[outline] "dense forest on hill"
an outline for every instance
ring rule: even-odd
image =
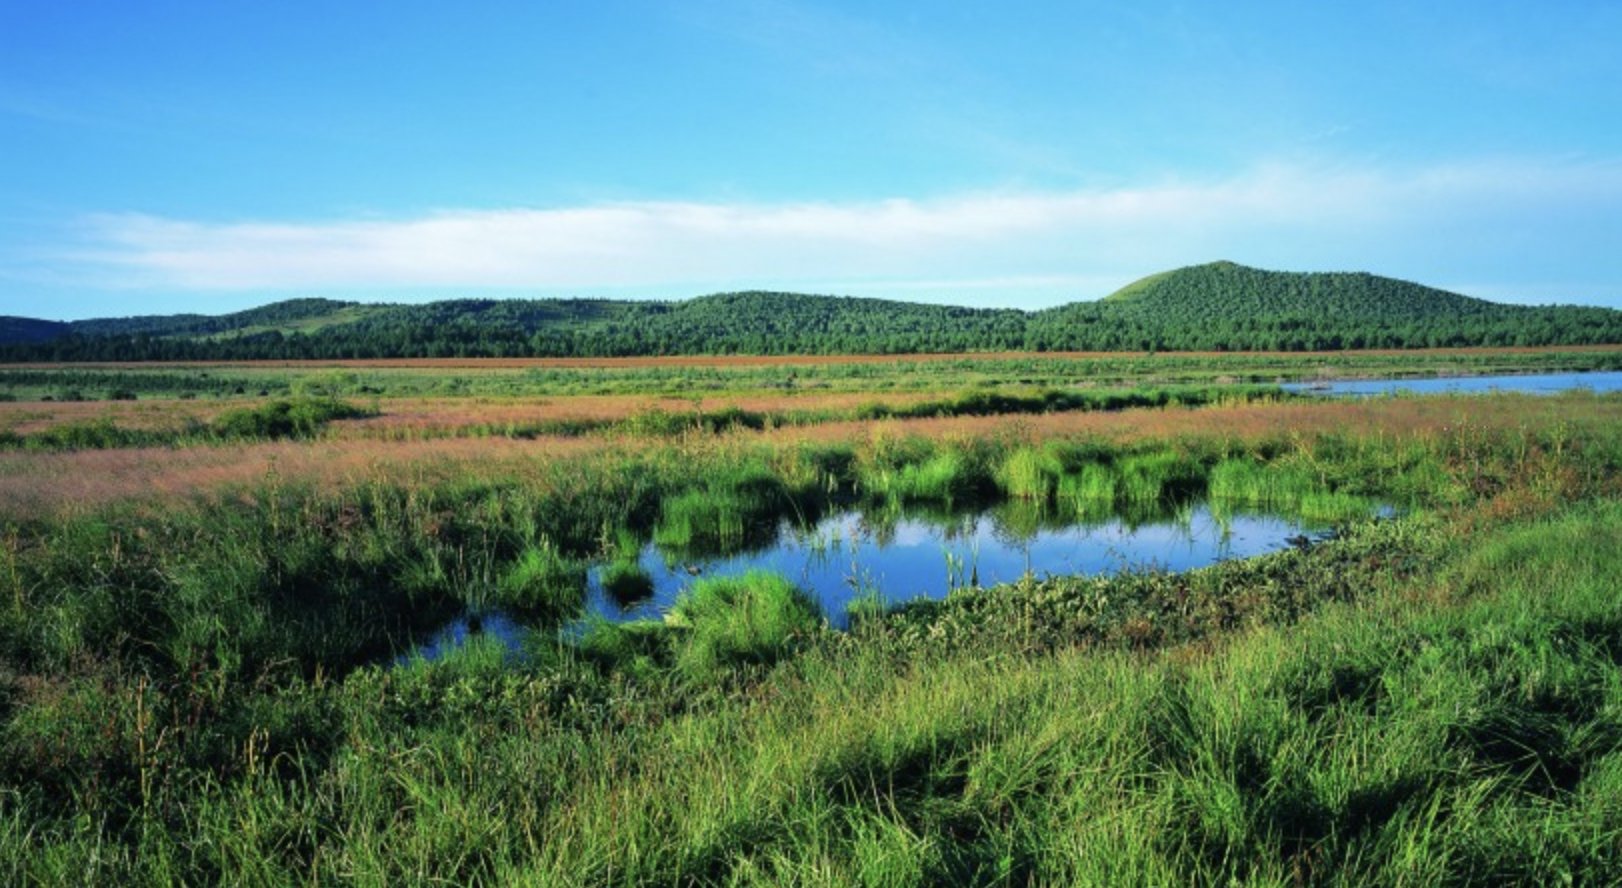
[[[1099,301],[1074,303],[1047,310],[979,309],[860,298],[757,292],[712,295],[679,302],[588,300],[454,300],[421,305],[374,305],[304,298],[221,316],[189,315],[55,322],[0,317],[0,360],[340,359],[344,358],[893,353],[1005,350],[1298,350],[1622,343],[1622,311],[1587,307],[1531,307],[1499,304],[1367,273],[1304,273],[1265,271],[1220,261],[1153,275]]]
[[[0,343],[28,343],[48,341],[66,335],[70,332],[70,325],[60,322],[26,318],[5,316],[0,318]]]
[[[1133,283],[1098,302],[1071,304],[1033,315],[1027,344],[1031,349],[1300,350],[1578,344],[1622,341],[1622,312],[1594,307],[1530,307],[1494,303],[1405,281],[1363,273],[1303,273],[1264,271],[1224,261],[1155,275]]]

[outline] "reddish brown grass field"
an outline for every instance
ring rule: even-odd
[[[877,395],[868,393],[762,393],[685,398],[650,395],[590,395],[525,398],[436,398],[386,399],[379,402],[380,416],[341,424],[341,435],[367,436],[408,431],[443,433],[476,426],[494,428],[540,421],[615,421],[655,409],[678,414],[734,408],[752,412],[847,411],[878,402],[896,408],[940,396],[933,392],[908,392]]]
[[[0,452],[0,517],[27,518],[120,502],[155,503],[212,495],[250,486],[275,478],[330,487],[354,484],[373,479],[440,481],[469,473],[489,475],[522,473],[527,464],[606,449],[603,441],[574,438],[521,441],[502,439],[447,439],[406,442],[355,441],[275,442],[236,446],[94,450],[52,453]]]
[[[107,420],[123,428],[138,429],[161,429],[179,427],[191,418],[205,423],[227,409],[255,406],[258,402],[248,399],[217,401],[188,401],[164,399],[140,401],[21,402],[0,402],[0,430],[23,434],[34,433],[58,426]]]
[[[0,453],[0,516],[25,517],[123,501],[159,502],[220,493],[262,482],[270,477],[333,486],[380,478],[421,481],[526,475],[559,459],[609,451],[632,452],[665,445],[696,449],[770,443],[869,441],[875,437],[918,435],[936,438],[1020,437],[1037,440],[1053,437],[1089,438],[1124,443],[1146,440],[1208,439],[1241,446],[1279,436],[1338,434],[1438,441],[1497,431],[1529,434],[1544,429],[1615,428],[1622,420],[1622,400],[1577,394],[1559,397],[1469,396],[1129,410],[1115,413],[1063,413],[1031,416],[859,421],[653,442],[624,438],[466,438],[394,440],[348,433],[314,442],[38,453],[18,451]],[[479,413],[477,402],[420,403],[419,422],[489,421],[519,408],[503,402],[486,405],[492,413]],[[625,409],[619,398],[577,406],[583,410]],[[442,417],[434,410],[469,411]]]
[[[338,437],[371,438],[403,438],[453,435],[476,426],[499,433],[503,427],[547,421],[611,422],[656,409],[676,414],[736,408],[751,412],[850,411],[871,403],[900,407],[943,396],[944,392],[917,391],[876,394],[859,392],[755,393],[684,398],[648,394],[521,397],[453,397],[385,398],[372,402],[356,401],[369,406],[374,402],[380,415],[333,424],[331,434]],[[240,398],[217,401],[159,399],[140,401],[34,402],[0,402],[0,430],[26,435],[61,426],[107,420],[122,428],[153,430],[181,428],[189,420],[207,423],[226,410],[257,407],[264,399]]]

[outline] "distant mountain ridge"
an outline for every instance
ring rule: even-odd
[[[959,307],[864,298],[757,292],[715,294],[672,303],[588,299],[534,300],[459,299],[416,305],[368,304],[316,298],[289,300],[218,317],[189,314],[61,322],[0,317],[0,360],[170,360],[612,355],[901,353],[994,350],[1285,350],[1622,343],[1622,311],[1576,306],[1534,307],[1501,304],[1369,273],[1267,271],[1223,261],[1172,270],[1143,278],[1096,302],[1078,302],[1040,311]]]

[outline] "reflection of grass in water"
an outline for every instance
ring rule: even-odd
[[[825,568],[848,559],[853,566],[858,562],[862,550],[865,532],[871,532],[863,520],[857,518],[853,526],[849,526],[852,517],[850,513],[841,513],[835,520],[829,521],[812,528],[795,531],[795,540],[804,552],[808,567]]]
[[[620,528],[614,534],[612,539],[603,545],[606,560],[600,571],[600,581],[603,589],[616,603],[624,605],[645,599],[654,592],[654,580],[640,562],[642,541],[630,528]]]
[[[1067,526],[1070,521],[1061,519],[1043,503],[1026,500],[1010,500],[991,509],[989,513],[994,537],[1006,545],[1013,546],[1029,541],[1045,529]]]
[[[980,586],[978,567],[980,558],[980,537],[976,532],[963,536],[968,544],[967,554],[960,554],[948,546],[942,546],[947,570],[947,592],[961,588],[971,588]]]
[[[1194,530],[1193,525],[1196,512],[1196,505],[1191,501],[1180,501],[1173,505],[1172,523],[1187,537],[1192,538]]]

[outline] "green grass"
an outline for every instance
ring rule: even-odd
[[[745,665],[769,665],[818,632],[823,618],[815,603],[783,576],[753,570],[737,578],[700,578],[672,607],[665,620],[679,635],[675,658],[676,668],[693,681],[711,682],[730,669]]]
[[[998,466],[995,474],[998,485],[1008,496],[1017,499],[1045,502],[1052,497],[1064,473],[1064,463],[1055,453],[1029,446],[1017,448],[1005,456]]]
[[[1586,542],[1622,542],[1622,508],[1608,504],[1558,521],[1496,535],[1418,580],[1439,595],[1458,585],[1467,601],[1444,609],[1407,600],[1403,584],[1372,590],[1359,604],[1333,605],[1284,631],[1264,626],[1191,662],[1071,649],[1040,657],[983,657],[979,644],[902,667],[859,638],[832,654],[807,657],[774,685],[770,704],[701,712],[670,724],[647,741],[658,757],[642,763],[631,786],[596,785],[607,794],[565,814],[554,876],[576,865],[586,881],[796,881],[813,872],[819,884],[853,883],[875,874],[901,882],[1112,884],[1124,877],[1159,883],[1419,883],[1604,884],[1622,865],[1617,784],[1622,690],[1610,646],[1622,624],[1614,592],[1622,572]],[[1551,570],[1567,590],[1551,602],[1543,580]],[[606,831],[608,811],[635,810]],[[1510,556],[1522,570],[1495,569]]]
[[[778,520],[785,510],[791,511],[795,497],[777,478],[758,466],[734,466],[730,472],[710,477],[701,484],[666,497],[660,505],[659,518],[653,529],[653,540],[663,551],[678,556],[697,556],[740,549],[747,544],[765,541],[775,535]]]
[[[563,616],[574,612],[584,600],[586,571],[582,563],[561,553],[555,545],[543,537],[527,547],[502,577],[492,603],[524,613]]]
[[[337,419],[348,419],[371,415],[368,411],[355,405],[330,398],[311,399],[307,398],[292,401],[278,400],[256,407],[228,411],[220,415],[212,424],[213,433],[224,438],[267,439],[311,436],[328,423]]]
[[[1377,503],[1369,497],[1343,491],[1328,489],[1308,464],[1297,459],[1270,463],[1247,457],[1224,459],[1212,468],[1207,483],[1207,494],[1215,509],[1222,511],[1233,509],[1268,509],[1286,512],[1310,523],[1335,524],[1369,516],[1376,511]]]
[[[175,447],[258,440],[305,439],[316,437],[334,421],[375,415],[372,411],[350,403],[330,398],[278,400],[254,407],[228,410],[208,424],[189,417],[168,428],[137,429],[121,427],[109,418],[67,423],[24,435],[0,431],[0,448],[51,451],[167,446]]]
[[[969,505],[985,499],[992,485],[982,452],[975,448],[933,447],[922,441],[913,440],[882,446],[858,465],[856,484],[861,493],[873,501],[885,501],[899,505],[924,504],[944,506]]]

